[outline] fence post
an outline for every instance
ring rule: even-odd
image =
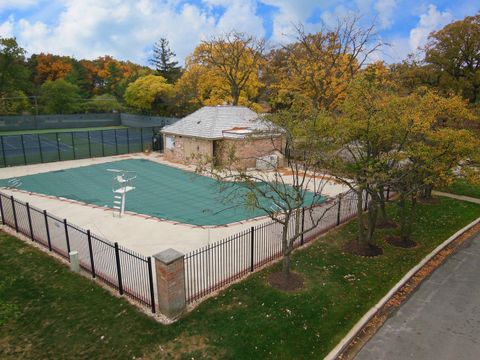
[[[341,218],[341,199],[342,199],[340,195],[338,197],[338,204],[337,221],[337,226],[341,225],[340,224]]]
[[[24,164],[27,165],[26,152],[25,150],[24,137],[22,133],[21,137],[22,149],[24,161]]]
[[[120,154],[119,153],[118,150],[118,146],[117,133],[116,129],[114,129],[115,146],[116,151],[116,155]]]
[[[73,158],[76,159],[75,143],[74,137],[74,133],[72,132],[71,131],[72,146],[73,154]]]
[[[69,237],[68,227],[67,220],[65,219],[63,220],[65,232],[65,236],[67,248],[68,253],[72,252],[71,251]]]
[[[90,131],[87,131],[88,143],[89,153],[89,157],[92,158],[91,146]]]
[[[154,290],[153,278],[152,265],[151,257],[148,257],[147,260],[148,267],[149,283],[150,293],[151,307],[152,313],[155,313],[156,311],[155,303]]]
[[[130,153],[130,141],[129,128],[126,129],[127,141],[127,153]]]
[[[47,211],[45,209],[43,212],[45,221],[46,231],[47,238],[49,251],[52,251],[51,240],[49,228],[48,219]]]
[[[2,155],[3,159],[4,167],[7,167],[5,151],[4,142],[4,137],[2,136],[0,136],[0,138],[2,149]]]
[[[173,319],[179,316],[186,309],[186,297],[184,259],[184,254],[183,254],[171,248],[154,255],[156,272],[156,279],[158,299],[158,305],[160,312]]]
[[[251,264],[250,268],[250,272],[253,272],[254,270],[254,235],[255,231],[253,225],[251,228],[251,258],[250,260]]]
[[[27,214],[29,226],[30,234],[32,241],[34,241],[34,236],[32,223],[30,207],[29,203],[27,201],[26,206],[27,210]]]
[[[19,231],[18,224],[17,216],[15,206],[15,201],[13,196],[10,197],[11,201],[12,209],[14,219],[14,223],[16,232],[18,232]]]
[[[91,273],[93,278],[97,277],[96,276],[95,273],[95,269],[94,262],[92,246],[91,239],[91,235],[90,230],[87,230],[87,235],[89,251],[91,267]]]
[[[6,223],[4,214],[3,203],[3,195],[0,194],[0,214],[2,218],[2,224],[5,225]]]
[[[141,152],[145,151],[144,150],[144,146],[143,133],[143,127],[140,128],[141,142]]]
[[[41,144],[40,135],[38,134],[36,135],[37,137],[39,148],[41,163],[45,162],[44,161],[43,156],[43,152]]]
[[[102,156],[105,156],[104,140],[104,130],[102,130],[100,131],[101,135],[102,151]]]
[[[302,207],[302,214],[301,231],[301,247],[304,243],[304,233],[305,217],[305,207]]]
[[[117,275],[119,291],[120,295],[123,295],[123,288],[122,279],[120,262],[119,251],[118,243],[116,241],[114,245],[115,249],[115,251],[117,270]]]
[[[60,145],[59,140],[59,135],[57,131],[56,136],[57,152],[59,161],[61,161]]]

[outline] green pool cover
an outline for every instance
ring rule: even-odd
[[[137,172],[137,177],[134,181],[135,190],[127,194],[126,201],[126,210],[178,222],[196,225],[222,225],[255,217],[265,215],[263,211],[256,209],[250,209],[244,206],[244,195],[247,190],[238,185],[229,184],[226,188],[214,179],[150,161],[137,159],[130,159],[51,172],[20,177],[22,184],[17,188],[31,192],[66,198],[100,206],[113,207],[113,197],[112,186],[114,174],[106,169],[119,169]],[[306,204],[311,204],[313,195],[309,193],[306,200]],[[1,180],[0,185],[7,186],[7,180]]]

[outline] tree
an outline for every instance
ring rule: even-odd
[[[447,92],[454,91],[462,95],[472,103],[480,102],[480,14],[473,16],[469,16],[464,19],[447,25],[441,30],[431,33],[429,37],[429,41],[425,48],[425,62],[432,65],[439,77],[439,87]]]
[[[228,101],[235,106],[239,104],[242,95],[249,99],[257,94],[251,94],[257,92],[261,85],[259,78],[260,67],[263,61],[263,54],[265,46],[265,41],[242,33],[232,32],[227,34],[215,37],[208,41],[203,41],[195,50],[188,62],[187,71],[189,66],[199,66],[207,68],[211,74],[219,83],[215,88],[222,93],[224,99]]]
[[[343,20],[339,20],[337,26],[333,28],[324,27],[320,32],[313,34],[307,33],[302,25],[296,27],[296,41],[286,45],[270,54],[272,67],[267,71],[270,75],[269,91],[273,97],[273,105],[277,108],[283,108],[293,106],[310,108],[314,111],[324,110],[331,111],[337,107],[345,96],[348,85],[373,53],[379,49],[382,44],[377,38],[372,25],[364,29],[359,26],[359,17],[351,17]]]
[[[165,38],[161,38],[158,42],[154,44],[153,51],[153,55],[149,62],[155,67],[157,74],[164,77],[169,83],[174,84],[181,74],[181,68],[178,64],[178,62],[173,60],[177,55],[170,49],[168,40]]]
[[[59,79],[54,81],[48,80],[42,85],[40,90],[41,94],[41,102],[46,113],[57,114],[65,114],[74,113],[80,110],[82,107],[81,99],[79,94],[80,90],[76,85],[70,83],[63,79]]]
[[[18,45],[15,38],[0,38],[0,97],[8,97],[9,94],[13,96],[15,92],[25,90],[28,88],[28,81],[29,73],[25,63],[25,57],[26,51]]]
[[[323,136],[327,135],[330,141],[330,148],[324,160],[323,166],[339,181],[349,188],[356,194],[357,204],[357,226],[358,234],[357,241],[347,245],[350,251],[357,254],[367,256],[374,256],[381,253],[381,249],[371,243],[377,223],[378,210],[384,200],[383,194],[390,181],[390,170],[395,163],[395,154],[403,147],[402,136],[407,130],[402,128],[398,118],[399,107],[394,106],[396,98],[394,85],[387,81],[383,72],[376,67],[372,67],[357,77],[349,86],[344,100],[336,113],[320,117],[317,136]],[[364,222],[365,205],[368,195],[369,201],[366,228]],[[386,213],[382,213],[385,221]]]
[[[139,78],[135,81],[129,84],[125,92],[124,98],[127,105],[142,112],[149,113],[151,112],[164,115],[169,114],[169,109],[171,105],[171,99],[173,95],[173,86],[167,83],[166,79],[161,76],[152,75],[148,75]]]
[[[0,99],[0,115],[17,115],[30,110],[31,108],[30,104],[26,95],[21,91],[13,91],[8,93],[8,95]]]
[[[398,244],[405,246],[412,244],[411,235],[416,212],[417,199],[427,193],[431,196],[431,189],[437,185],[442,186],[452,181],[460,174],[468,170],[469,160],[475,157],[478,152],[479,140],[468,130],[448,127],[447,117],[454,123],[458,122],[455,118],[472,118],[473,116],[462,99],[457,96],[443,97],[430,90],[419,89],[414,93],[400,100],[405,104],[406,110],[402,120],[407,124],[411,124],[409,131],[406,135],[403,150],[398,153],[399,160],[393,170],[391,182],[394,189],[399,195],[400,217],[400,237]]]
[[[80,89],[80,93],[83,98],[87,98],[91,96],[93,92],[93,87],[92,76],[84,65],[84,62],[73,59],[72,62],[72,68],[70,72],[66,75],[64,79],[70,83],[77,85]]]
[[[399,86],[399,91],[403,94],[407,95],[415,91],[419,87],[424,86],[431,88],[438,88],[439,80],[439,74],[434,70],[432,65],[425,63],[424,59],[419,59],[413,55],[411,53],[407,58],[400,63],[390,65],[390,69],[392,80],[396,82]]]
[[[97,112],[120,112],[123,108],[119,102],[116,97],[110,94],[103,94],[101,95],[97,95],[91,98],[84,106],[84,111]]]
[[[321,163],[323,138],[318,138],[313,130],[315,123],[307,114],[290,111],[284,111],[273,115],[269,115],[263,123],[263,130],[254,131],[246,140],[254,140],[259,137],[269,139],[273,149],[279,154],[286,148],[288,152],[304,154],[298,161],[290,161],[287,169],[281,169],[261,156],[254,159],[263,162],[267,165],[265,170],[258,169],[250,171],[239,165],[240,156],[233,147],[224,149],[225,155],[220,163],[217,158],[200,156],[196,158],[198,162],[197,171],[201,173],[206,173],[219,180],[220,191],[225,202],[232,206],[245,206],[249,208],[261,210],[268,217],[281,226],[282,251],[283,255],[282,280],[288,284],[291,276],[290,265],[290,257],[295,244],[302,235],[317,227],[328,211],[337,204],[327,203],[320,205],[324,199],[323,191],[326,181],[319,165]],[[283,140],[278,142],[279,133],[283,135]],[[302,207],[304,215],[304,225],[302,228]]]
[[[47,53],[47,54],[42,53],[37,55],[33,55],[29,60],[30,66],[34,68],[34,80],[33,78],[34,83],[37,87],[42,85],[47,80],[54,81],[59,79],[63,79],[71,72],[73,67],[72,65],[73,59],[69,57],[55,55]]]

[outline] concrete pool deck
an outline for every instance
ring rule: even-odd
[[[128,248],[145,255],[150,256],[168,248],[173,248],[179,251],[186,253],[234,234],[268,220],[267,218],[247,220],[243,222],[215,227],[201,227],[184,224],[176,224],[172,222],[138,214],[126,214],[121,218],[114,216],[112,209],[102,208],[63,199],[49,197],[39,194],[33,194],[13,189],[0,189],[5,193],[38,208],[43,209],[58,217],[67,219],[72,223],[79,226],[107,239],[118,243]],[[159,154],[154,153],[149,155],[139,154],[118,155],[109,157],[58,162],[13,167],[0,169],[0,179],[5,179],[96,164],[127,159],[145,159],[189,171],[194,171],[196,167],[169,163]],[[327,183],[324,189],[325,194],[332,197],[346,190],[345,186],[333,183]]]

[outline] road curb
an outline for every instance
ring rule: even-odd
[[[401,280],[394,285],[386,295],[363,316],[353,327],[347,334],[323,360],[332,360],[336,359],[358,334],[370,320],[400,288],[406,284],[423,266],[441,251],[464,233],[476,225],[480,223],[480,218],[478,218],[458,231],[438,246],[407,273],[403,276]]]

